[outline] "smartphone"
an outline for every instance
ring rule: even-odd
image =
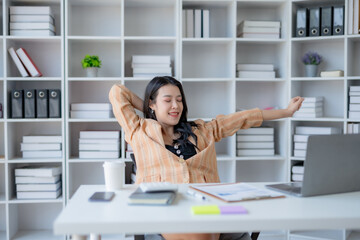
[[[89,199],[89,201],[95,201],[106,202],[111,201],[115,194],[114,192],[95,192]]]

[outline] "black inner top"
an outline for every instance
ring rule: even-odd
[[[194,146],[187,143],[185,147],[181,147],[180,145],[176,144],[173,146],[169,145],[165,145],[166,148],[174,154],[181,158],[186,159],[190,158],[196,154],[196,150]]]

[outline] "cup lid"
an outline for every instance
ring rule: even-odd
[[[104,166],[118,167],[122,167],[125,166],[125,162],[120,160],[114,160],[112,161],[105,161],[103,165]]]

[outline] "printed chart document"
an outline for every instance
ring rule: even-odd
[[[203,185],[194,185],[189,187],[201,192],[211,196],[227,202],[235,202],[253,200],[265,199],[278,198],[282,198],[286,196],[273,191],[256,187],[250,184],[244,183],[231,183],[227,184]]]

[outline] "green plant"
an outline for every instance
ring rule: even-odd
[[[91,56],[87,54],[83,60],[81,61],[82,63],[82,67],[84,68],[95,67],[100,68],[101,66],[101,61],[98,56],[95,55]]]

